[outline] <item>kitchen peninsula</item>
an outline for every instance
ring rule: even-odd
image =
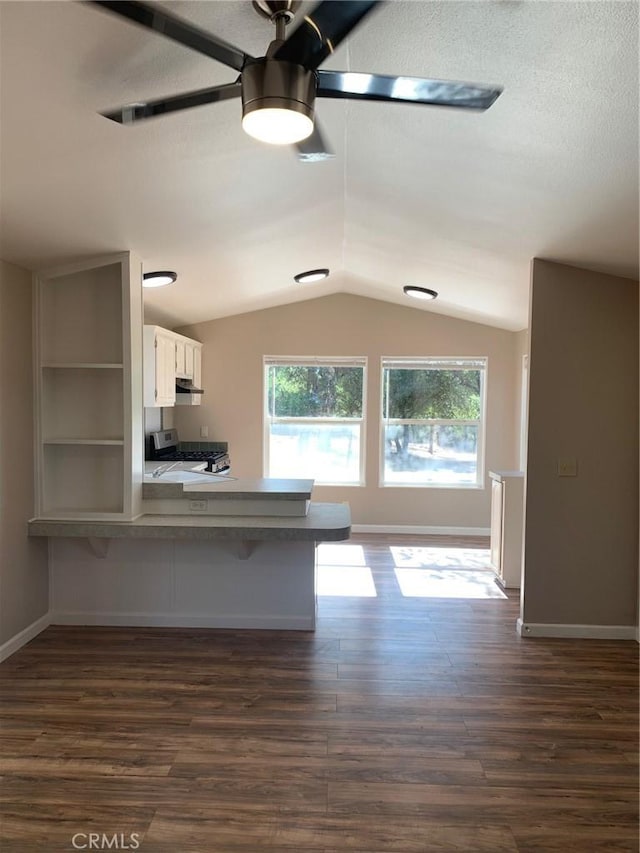
[[[312,630],[315,626],[315,551],[317,542],[347,540],[350,533],[350,514],[347,504],[311,503],[312,480],[219,480],[190,472],[166,472],[175,476],[169,480],[147,477],[143,485],[143,514],[129,521],[33,519],[29,524],[29,535],[49,537],[52,621],[59,624],[148,625],[185,627],[258,628]]]
[[[315,551],[317,542],[347,539],[350,533],[350,512],[346,504],[320,504],[311,502],[313,480],[238,480],[201,472],[178,472],[154,459],[148,472],[144,462],[142,266],[133,254],[126,252],[37,273],[34,277],[36,396],[36,517],[29,522],[28,535],[49,538],[50,621],[57,624],[298,629],[312,630],[315,625]],[[168,348],[162,350],[172,391],[179,372],[199,378],[199,357],[185,358],[185,368],[179,370],[176,337],[185,345],[188,340],[167,331]],[[153,400],[164,399],[164,383],[154,383]],[[157,339],[158,327],[150,327]]]

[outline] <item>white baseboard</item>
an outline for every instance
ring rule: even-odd
[[[351,529],[354,533],[408,534],[431,535],[472,536],[490,536],[490,528],[457,527],[439,526],[407,525],[382,525],[352,524]]]
[[[522,637],[533,637],[591,639],[631,640],[637,639],[637,626],[605,625],[556,624],[548,623],[525,623],[518,617],[517,622],[517,633]]]
[[[204,615],[165,613],[131,612],[80,612],[58,611],[50,614],[50,624],[58,625],[109,626],[144,627],[214,628],[225,629],[229,628],[279,630],[315,630],[315,617],[293,616],[260,616],[236,614],[230,615]]]
[[[6,659],[28,643],[51,624],[50,613],[47,613],[0,646],[0,662]]]

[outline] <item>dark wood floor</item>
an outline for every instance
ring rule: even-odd
[[[387,538],[370,536],[351,539],[364,547],[364,563],[372,569],[376,597],[322,597],[316,633],[51,627],[0,666],[2,853],[54,852],[81,849],[138,849],[145,853],[252,853],[265,850],[286,853],[430,853],[434,851],[581,851],[638,851],[638,644],[631,642],[520,640],[515,633],[518,600],[402,597]],[[404,545],[428,544],[404,538]]]

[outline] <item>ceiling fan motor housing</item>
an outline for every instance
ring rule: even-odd
[[[253,8],[260,14],[273,22],[279,17],[283,17],[287,23],[292,20],[300,4],[300,0],[253,0]]]
[[[316,77],[314,72],[294,63],[267,58],[263,58],[245,65],[242,74],[242,95],[243,117],[256,110],[265,109],[284,109],[301,113],[313,121],[316,89]]]

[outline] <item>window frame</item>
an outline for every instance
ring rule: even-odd
[[[367,414],[368,360],[365,356],[270,356],[264,355],[263,363],[263,477],[279,476],[270,473],[270,427],[272,423],[314,424],[351,425],[356,424],[360,426],[359,466],[358,481],[348,482],[320,481],[314,477],[314,483],[320,487],[361,488],[366,485],[366,436]],[[269,378],[269,367],[337,367],[362,369],[362,413],[360,418],[294,417],[272,417],[268,410],[269,392],[268,386]]]
[[[454,490],[485,490],[486,419],[488,374],[489,365],[487,356],[444,357],[436,356],[381,356],[380,361],[380,402],[378,486],[385,489],[396,488],[447,489]],[[433,483],[425,482],[417,483],[385,482],[385,427],[393,424],[404,425],[450,425],[457,426],[474,425],[478,426],[476,477],[475,483]],[[445,370],[467,370],[478,369],[480,373],[480,417],[476,419],[445,419],[385,418],[384,406],[385,394],[385,369],[411,369],[422,370],[439,368]]]

